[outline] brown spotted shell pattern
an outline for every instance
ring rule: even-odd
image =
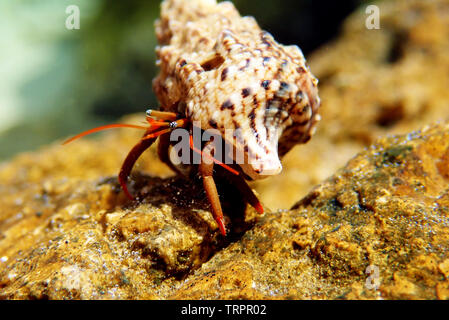
[[[316,124],[320,118],[317,112],[320,104],[317,87],[318,80],[310,73],[301,50],[296,46],[284,46],[277,43],[269,33],[261,30],[254,18],[241,16],[231,2],[221,2],[217,4],[215,0],[164,0],[161,5],[161,17],[156,23],[156,32],[159,43],[157,52],[160,74],[154,79],[153,86],[164,111],[184,112],[189,120],[199,122],[203,130],[214,128],[218,130],[225,136],[225,130],[238,130],[239,138],[231,142],[235,148],[244,152],[247,161],[251,165],[241,165],[244,172],[253,179],[279,173],[282,168],[279,158],[289,151],[295,144],[307,142],[314,132]]]

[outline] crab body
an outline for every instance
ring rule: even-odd
[[[253,17],[241,17],[231,2],[217,3],[213,0],[197,0],[193,1],[173,0],[162,1],[161,17],[156,24],[156,34],[160,44],[157,49],[158,63],[161,71],[153,83],[154,90],[164,110],[184,113],[188,119],[201,125],[201,130],[216,129],[225,137],[225,130],[235,130],[234,140],[228,142],[245,155],[245,161],[240,165],[247,176],[256,179],[279,173],[282,167],[279,159],[297,143],[303,143],[309,140],[319,119],[317,112],[320,102],[317,92],[317,80],[310,72],[300,49],[296,46],[283,46],[277,43],[270,34],[260,29]]]
[[[269,33],[262,31],[253,17],[241,17],[232,3],[212,0],[164,0],[161,5],[161,17],[156,24],[156,32],[159,43],[157,53],[160,72],[153,82],[153,88],[161,104],[160,111],[147,110],[147,126],[113,124],[91,129],[70,139],[66,143],[93,132],[116,127],[129,127],[146,130],[143,137],[131,150],[123,162],[118,178],[126,196],[133,198],[127,187],[127,179],[138,157],[159,138],[158,151],[159,158],[176,172],[182,174],[180,168],[173,163],[169,150],[174,144],[171,134],[179,127],[188,131],[189,156],[192,150],[200,157],[200,163],[187,164],[201,175],[214,217],[222,234],[226,234],[222,210],[214,178],[214,165],[218,164],[224,168],[233,184],[243,196],[259,213],[263,213],[263,207],[245,180],[258,179],[278,173],[283,169],[279,159],[295,145],[309,140],[320,117],[317,113],[320,103],[317,91],[317,80],[310,72],[300,49],[296,46],[284,46],[277,43]],[[233,150],[230,163],[224,163],[216,157],[217,145],[211,141],[194,142],[195,128],[202,132],[214,131],[223,143],[218,149],[228,146]],[[237,162],[237,154],[242,156]]]

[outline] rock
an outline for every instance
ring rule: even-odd
[[[98,141],[80,141],[66,148],[56,145],[38,153],[23,155],[9,164],[3,165],[0,176],[8,185],[1,184],[2,202],[0,253],[0,298],[99,299],[286,299],[367,299],[428,299],[448,297],[449,225],[449,122],[401,136],[383,138],[351,160],[346,166],[314,189],[290,210],[269,213],[259,218],[251,209],[247,210],[224,193],[225,213],[235,212],[227,222],[230,226],[240,226],[241,230],[227,238],[220,236],[197,181],[134,175],[131,185],[133,190],[139,190],[140,202],[128,203],[114,178],[92,174],[91,178],[81,179],[69,178],[77,168],[93,155],[85,150],[95,151]],[[151,152],[140,163],[144,168],[146,160],[155,164],[155,155]],[[119,155],[117,151],[108,150],[111,162]],[[368,266],[377,269],[378,273],[366,274]],[[55,162],[55,170],[51,173],[51,161]],[[236,219],[246,214],[246,222]],[[115,139],[119,148],[121,139]]]
[[[449,58],[447,54],[449,43],[449,13],[449,3],[445,0],[413,1],[397,1],[379,2],[380,18],[380,29],[369,30],[365,26],[366,15],[363,6],[345,21],[341,36],[335,41],[319,49],[310,59],[311,69],[318,74],[320,81],[320,92],[323,96],[323,120],[325,124],[321,128],[333,141],[346,140],[355,140],[365,145],[370,144],[378,137],[386,134],[410,132],[436,120],[449,119],[447,104],[449,97],[448,86]]]
[[[449,180],[447,175],[449,168],[449,122],[406,135],[380,139],[374,145],[351,160],[346,166],[313,190],[289,211],[282,211],[276,214],[269,214],[237,242],[218,253],[191,276],[186,281],[170,298],[181,299],[366,299],[447,299],[449,283],[447,272],[449,253]]]
[[[129,183],[132,191],[138,190],[139,202],[129,202],[119,187],[116,176],[121,160],[132,146],[131,141],[139,138],[138,134],[126,130],[107,133],[100,141],[80,140],[67,146],[55,145],[35,153],[22,154],[10,163],[4,164],[0,170],[0,190],[2,194],[0,222],[0,298],[29,299],[131,299],[162,298],[187,274],[199,266],[218,250],[249,227],[256,214],[254,210],[248,209],[245,216],[245,205],[234,195],[230,196],[230,186],[220,186],[224,208],[228,214],[226,222],[233,232],[226,238],[219,235],[217,226],[208,209],[208,203],[200,180],[187,181],[179,177],[159,178],[170,171],[157,159],[154,147],[138,162],[138,168],[153,176],[142,176],[137,171]]]

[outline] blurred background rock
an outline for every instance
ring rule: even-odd
[[[143,111],[150,106],[154,107],[158,104],[151,87],[151,81],[157,72],[154,49],[156,45],[153,24],[159,13],[159,1],[56,0],[24,1],[0,0],[0,160],[4,160],[21,151],[34,150],[40,146],[94,126],[115,121],[123,115]],[[235,0],[234,3],[242,14],[255,16],[261,27],[269,31],[281,44],[298,44],[306,55],[337,36],[342,21],[364,1],[360,0],[335,1],[331,0],[261,0],[257,1]],[[73,4],[80,8],[80,30],[69,30],[64,26],[67,18],[66,7]]]

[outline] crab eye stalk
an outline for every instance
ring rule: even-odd
[[[146,115],[147,119],[150,118],[155,118],[160,119],[158,120],[174,121],[178,119],[178,114],[171,112],[159,111],[151,109],[149,109],[146,111]]]

